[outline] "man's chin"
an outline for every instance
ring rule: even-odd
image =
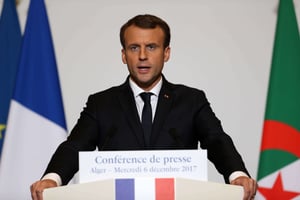
[[[135,82],[139,87],[145,90],[149,90],[152,89],[152,84],[153,86],[155,81],[149,80],[149,79],[147,80],[139,80]]]
[[[141,76],[133,78],[132,79],[139,87],[145,90],[151,90],[154,86],[160,79],[160,76],[156,77],[152,77],[145,75],[146,76],[142,75]]]

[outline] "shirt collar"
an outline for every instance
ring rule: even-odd
[[[141,88],[140,88],[130,77],[129,80],[129,84],[132,90],[135,97],[139,96],[141,94],[139,93],[146,92]],[[160,90],[162,86],[162,77],[157,84],[149,91],[147,92],[150,92],[154,94],[154,95],[158,97]]]

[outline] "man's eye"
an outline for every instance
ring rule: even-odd
[[[131,46],[130,49],[132,51],[138,51],[139,49],[139,47],[137,46]]]
[[[156,45],[148,45],[147,48],[148,50],[152,51],[156,49]]]

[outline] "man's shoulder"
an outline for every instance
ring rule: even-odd
[[[176,83],[166,82],[166,88],[173,91],[175,93],[181,93],[198,94],[204,94],[204,91],[201,89],[194,87],[179,83]]]
[[[117,97],[115,96],[123,92],[129,92],[128,87],[126,83],[123,83],[123,84],[115,86],[113,86],[109,88],[105,89],[101,91],[96,92],[90,95],[89,97],[95,98],[112,97]]]

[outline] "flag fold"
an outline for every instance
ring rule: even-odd
[[[0,76],[1,74],[0,83],[0,144],[0,160],[1,158],[1,152],[4,138],[9,107],[13,92],[18,64],[21,44],[21,32],[17,13],[16,8],[15,0],[4,0],[1,14],[0,23]]]

